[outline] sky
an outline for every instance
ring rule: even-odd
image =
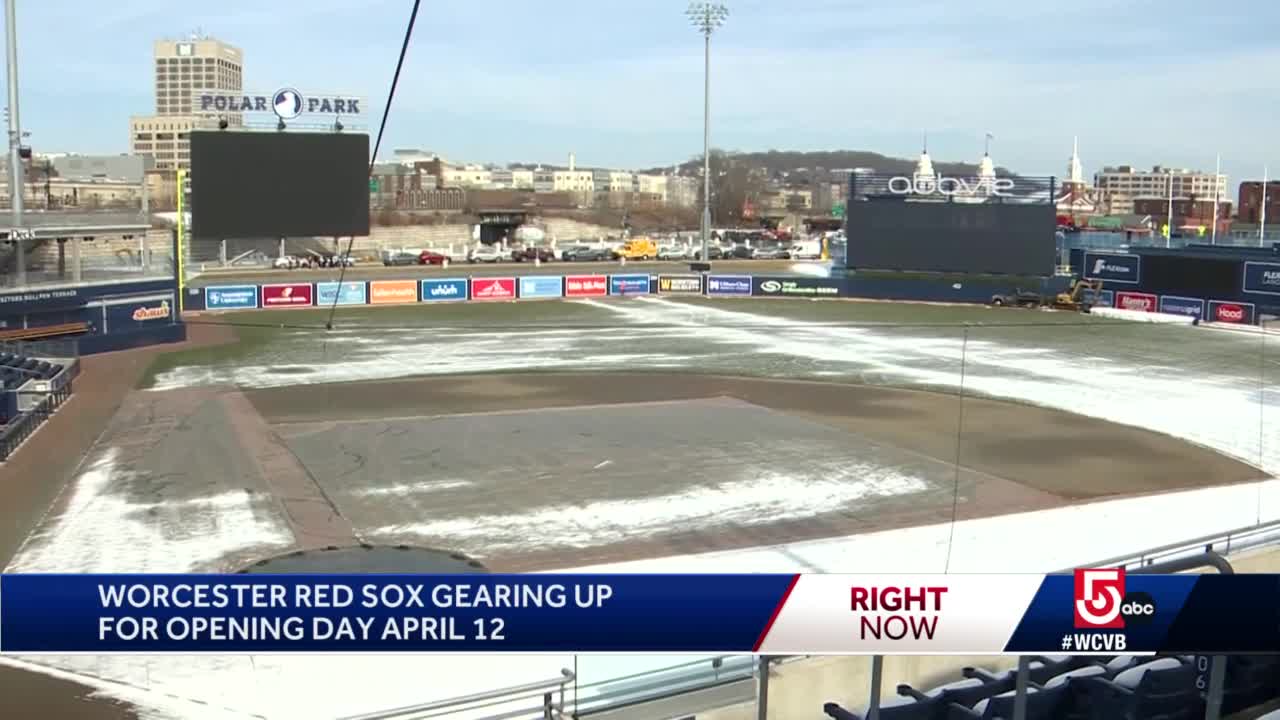
[[[1024,174],[1064,175],[1075,135],[1088,174],[1110,164],[1163,165],[1213,170],[1217,153],[1232,181],[1260,177],[1265,163],[1280,175],[1280,73],[1280,4],[1272,0],[1237,0],[1227,8],[1198,0],[877,0],[728,0],[731,15],[712,40],[712,145],[733,150],[867,150],[905,158],[918,155],[925,132],[934,160],[977,162],[989,131],[995,162]],[[382,157],[395,147],[425,148],[455,162],[565,162],[572,151],[582,166],[641,168],[675,164],[702,152],[703,46],[680,0],[484,0],[424,0],[386,128]],[[167,0],[17,0],[21,122],[37,152],[126,153],[129,117],[153,111],[151,42],[198,30],[243,48],[245,89],[269,94],[280,87],[363,96],[372,129],[380,120],[413,0],[298,0],[280,3],[240,0],[184,5]]]

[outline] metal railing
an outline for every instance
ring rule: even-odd
[[[528,719],[534,717],[544,720],[558,720],[564,716],[566,686],[575,680],[575,675],[570,669],[562,669],[560,677],[552,679],[421,704],[344,717],[339,720],[426,720],[465,713],[470,717],[488,720]]]

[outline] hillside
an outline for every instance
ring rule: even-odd
[[[834,169],[870,168],[879,173],[909,173],[915,169],[916,159],[893,158],[872,152],[846,150],[805,152],[772,150],[765,152],[730,152],[733,163],[766,170],[770,178],[785,178],[801,182],[810,176],[820,179]],[[977,163],[944,162],[934,159],[934,168],[938,173],[950,175],[974,175],[977,171]],[[681,175],[698,175],[701,162],[700,155],[677,166]],[[650,169],[644,172],[670,172],[670,167]],[[1014,174],[1006,168],[996,168],[999,175],[1009,175]],[[713,157],[719,152],[713,149]]]

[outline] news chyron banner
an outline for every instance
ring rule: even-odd
[[[1069,575],[327,575],[6,575],[0,578],[0,652],[7,654],[481,652],[856,654],[1115,654],[1280,652],[1280,575],[1129,575],[1114,569],[1089,569]]]

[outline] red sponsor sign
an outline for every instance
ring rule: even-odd
[[[503,300],[514,299],[516,295],[516,278],[472,278],[471,283],[471,299],[476,300]]]
[[[595,296],[603,296],[608,294],[608,278],[604,275],[591,275],[587,276],[569,276],[565,278],[565,296],[570,297]]]
[[[1214,322],[1237,324],[1243,324],[1247,323],[1250,314],[1244,305],[1235,303],[1221,302],[1215,302],[1211,304],[1213,308],[1212,317]]]
[[[309,306],[313,304],[312,284],[278,284],[276,285],[262,285],[261,290],[261,307],[282,307]]]
[[[1158,302],[1156,295],[1124,291],[1120,291],[1115,294],[1115,308],[1120,309],[1145,312],[1157,312]]]

